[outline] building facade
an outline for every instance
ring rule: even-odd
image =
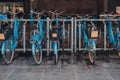
[[[67,14],[86,14],[95,13],[99,14],[104,11],[107,10],[110,12],[110,11],[114,11],[115,13],[116,7],[116,6],[120,6],[120,1],[118,0],[56,0],[58,1],[54,0],[0,0],[0,13],[4,13],[9,10],[13,11],[14,13],[16,9],[23,10],[26,14],[30,12],[30,8],[32,7],[34,9],[38,9],[39,11],[44,10],[56,10],[56,9],[60,11],[66,11]],[[111,4],[112,2],[112,6]]]

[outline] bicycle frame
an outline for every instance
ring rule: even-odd
[[[114,35],[112,22],[109,20],[111,19],[107,20],[107,25],[109,37],[110,44],[111,44],[120,51],[120,44],[118,44],[119,38],[120,40],[120,31],[119,33],[120,29],[116,34],[116,38]]]
[[[7,44],[9,47],[8,48],[12,51],[14,51],[18,44],[18,39],[19,39],[19,27],[20,27],[20,22],[21,22],[21,20],[16,19],[16,17],[14,16],[14,21],[13,24],[11,24],[11,28],[13,28],[13,30],[14,32],[13,32],[13,35],[10,35],[10,38],[9,38],[12,42],[10,42],[10,44],[8,44],[8,40],[6,40],[3,42],[3,45],[2,45],[2,54],[4,54],[5,53],[5,49],[4,48],[5,48],[5,44]],[[14,14],[15,15],[15,14]]]
[[[59,50],[58,46],[59,47],[60,47],[59,42],[60,41],[52,41],[52,47],[55,55],[57,55]],[[55,20],[57,28],[59,27],[59,19],[57,14],[57,18],[56,16]],[[57,44],[58,44],[58,45],[57,46]]]
[[[17,47],[19,36],[19,31],[20,25],[20,21],[18,21],[15,17],[14,28],[14,37],[13,35],[14,39],[13,37],[14,41],[14,44],[12,46],[12,51]]]
[[[92,50],[96,51],[96,39],[89,38],[87,34],[86,28],[87,26],[86,21],[83,22],[83,28],[82,29],[83,33],[82,31],[83,35],[83,38],[85,46],[86,47],[88,51],[92,51]]]
[[[35,32],[31,37],[31,39],[30,39],[32,42],[32,55],[35,55],[35,49],[34,51],[35,45],[36,45],[39,50],[42,51],[42,42],[44,39],[45,35],[44,32],[45,34],[44,29],[44,21],[42,21],[42,18],[41,20],[39,16],[38,21],[38,29],[34,30]],[[31,12],[31,21],[34,21],[34,18],[32,16],[33,14]]]
[[[65,29],[65,25],[63,25],[62,30],[61,29],[59,33],[58,31],[58,35],[60,35],[60,38],[64,41],[65,40],[67,31]],[[52,41],[52,45],[54,53],[55,52],[58,52],[59,51],[60,47],[60,42],[59,41],[55,42],[57,41]],[[62,12],[58,13],[50,12],[55,15],[56,15],[56,18],[54,19],[55,21],[55,23],[58,29],[60,27],[59,20],[59,18],[58,18],[60,14],[64,13]],[[57,46],[53,45],[55,44],[59,44]],[[69,18],[68,21],[69,23]],[[56,48],[59,47],[58,49]],[[57,49],[58,51],[56,51]],[[55,47],[55,48],[54,49],[54,47]],[[55,53],[55,54],[56,54],[57,53]]]
[[[52,45],[53,49],[55,55],[57,55],[60,48],[60,46],[59,48],[60,44],[59,41],[52,41]]]

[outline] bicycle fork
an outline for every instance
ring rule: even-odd
[[[58,53],[58,44],[57,46],[58,43],[57,42],[53,42],[53,50],[55,55],[59,54]]]
[[[91,43],[91,47],[90,45],[91,50],[96,51],[96,41],[91,39],[90,41]]]

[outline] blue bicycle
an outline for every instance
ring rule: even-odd
[[[4,21],[1,24],[0,28],[1,28],[1,33],[0,33],[0,48],[1,48],[1,54],[2,54],[4,62],[7,64],[10,64],[13,59],[14,52],[10,51],[9,46],[8,45],[10,44],[10,41],[11,41],[10,39],[12,32],[11,28],[9,28],[10,26],[9,25],[4,25],[9,23],[6,23]],[[5,19],[7,21],[7,19]],[[4,15],[1,15],[4,16]],[[4,20],[4,19],[3,20]]]
[[[39,13],[31,11],[31,19],[34,19],[33,16],[33,14],[36,14],[38,18],[36,19],[38,20],[36,24],[36,29],[32,30],[31,33],[31,39],[30,40],[32,48],[32,54],[34,57],[34,61],[35,59],[36,64],[40,64],[42,60],[42,55],[43,49],[42,48],[42,44],[45,38],[45,33],[44,26],[45,28],[44,23],[45,22],[41,20],[44,20],[40,18],[41,16],[40,15],[45,12],[43,11]],[[35,20],[33,20],[33,21],[34,21]]]
[[[106,36],[108,40],[109,38],[109,44],[110,42],[109,47],[113,46],[113,48],[117,50],[119,57],[120,55],[120,25],[119,21],[114,21],[115,24],[117,24],[117,26],[113,26],[113,20],[112,22],[110,18],[107,18],[106,22],[107,30]],[[116,30],[118,31],[113,32],[114,28],[118,29]],[[118,20],[119,20],[119,19],[118,18]]]
[[[91,20],[88,24],[88,21],[84,21],[89,18],[82,18],[81,17],[81,23],[80,21],[81,26],[80,26],[82,31],[81,35],[82,33],[83,42],[84,40],[84,45],[88,52],[89,59],[92,65],[93,63],[94,65],[96,58],[96,45],[98,36],[98,32],[97,28]],[[90,26],[87,25],[89,24]],[[82,20],[83,19],[83,22]],[[90,24],[91,24],[92,25],[90,25]],[[89,28],[89,29],[88,30],[88,28]]]
[[[19,34],[20,23],[21,21],[20,20],[16,18],[16,15],[20,12],[16,13],[10,13],[13,14],[13,18],[14,18],[13,22],[8,22],[12,25],[8,26],[9,28],[6,29],[3,34],[4,34],[5,39],[2,43],[1,53],[3,56],[3,58],[6,64],[10,64],[12,62],[14,55],[15,48],[16,48],[18,44]]]
[[[54,57],[55,66],[58,62],[58,58],[59,59],[58,53],[60,48],[60,38],[63,39],[64,38],[65,40],[67,32],[64,27],[64,25],[62,29],[60,29],[61,25],[60,27],[59,15],[60,15],[65,11],[63,11],[59,13],[56,11],[55,12],[49,11],[54,17],[53,20],[54,18],[53,24],[52,25],[53,29],[51,29],[51,36],[52,46],[55,58]]]
[[[5,22],[0,21],[0,49],[1,49],[3,41],[5,40],[5,37],[3,33],[5,32],[3,32],[4,30],[2,24]],[[0,15],[0,16],[4,16],[5,15]],[[5,19],[0,19],[0,20],[4,20]],[[0,52],[1,52],[1,51],[0,50]]]

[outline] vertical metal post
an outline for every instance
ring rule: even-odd
[[[49,48],[51,52],[52,50],[52,42],[49,37]],[[51,28],[52,30],[52,24],[49,24],[49,25]],[[50,28],[49,29],[50,31]]]
[[[73,18],[71,18],[71,51],[73,54],[73,27],[74,25]]]
[[[49,54],[49,39],[50,41],[49,34],[49,18],[47,18],[47,39],[48,37],[47,42],[47,54]]]
[[[81,34],[81,26],[82,28],[81,24],[82,25],[79,21],[79,52],[81,49],[81,40],[82,42],[81,37],[82,37]]]
[[[64,42],[65,44],[65,38],[66,40],[65,36],[66,37],[64,34],[65,29],[66,31],[65,26],[65,20],[63,20],[63,24],[62,31],[63,29],[62,36],[62,45],[63,51],[64,53],[65,46]]]
[[[106,52],[106,25],[104,21],[104,49]]]
[[[68,48],[70,45],[70,24],[68,24]]]
[[[63,28],[62,29],[63,31],[66,30],[65,27],[65,20],[63,20]],[[64,34],[64,32],[62,33],[63,37],[65,37]]]
[[[23,47],[25,53],[26,51],[26,22],[27,24],[26,20],[23,27]]]
[[[55,20],[49,19],[49,31],[51,29],[52,31],[52,22]],[[49,50],[52,51],[52,42],[49,37]]]
[[[75,44],[74,48],[75,46],[74,50],[76,54],[77,46],[77,36],[76,38],[77,34],[77,20],[75,18],[75,43],[74,46]]]

